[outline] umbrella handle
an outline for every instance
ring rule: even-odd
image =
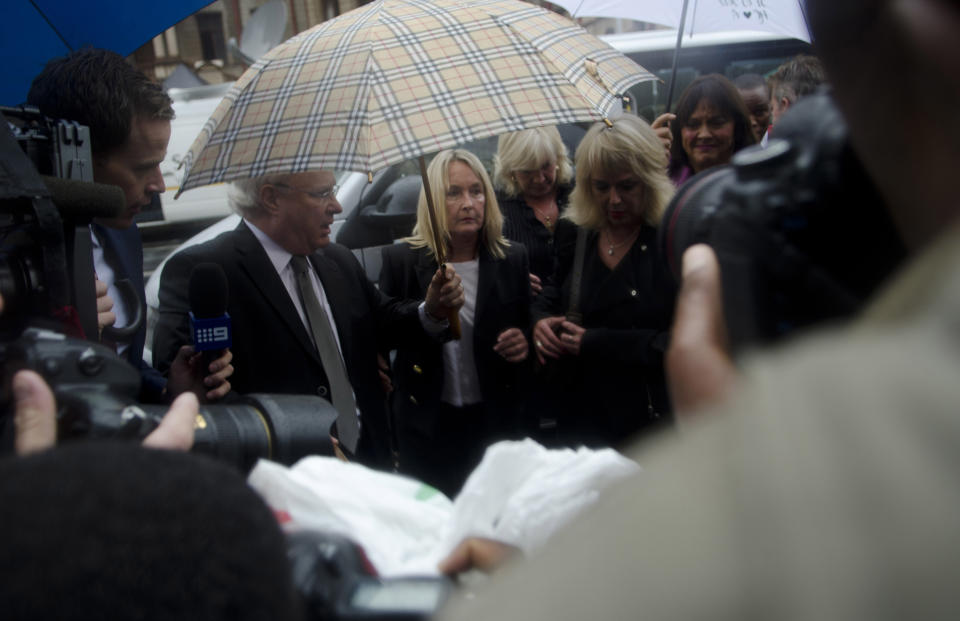
[[[450,335],[453,340],[459,340],[461,337],[461,326],[459,316],[459,309],[449,309],[447,316],[449,323]],[[446,264],[444,263],[439,267],[445,274]]]

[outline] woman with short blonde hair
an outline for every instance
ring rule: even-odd
[[[656,251],[656,230],[674,188],[666,174],[666,153],[656,133],[643,119],[625,114],[610,123],[596,123],[587,133],[576,151],[576,185],[564,218],[578,226],[577,242],[563,245],[558,252],[558,268],[534,304],[534,349],[541,364],[555,368],[551,394],[561,441],[569,445],[620,446],[635,434],[659,428],[671,419],[662,362],[676,294],[672,280]],[[583,248],[580,264],[576,265],[578,244]],[[579,281],[579,294],[574,300],[575,282]]]
[[[566,208],[573,176],[573,169],[565,144],[556,126],[548,126],[504,134],[499,137],[497,153],[494,157],[494,182],[497,189],[497,198],[504,215],[504,234],[508,239],[522,244],[527,248],[531,266],[531,286],[535,296],[541,290],[543,281],[551,275],[555,265],[555,240],[558,224],[563,231],[570,223],[560,223],[560,218]]]

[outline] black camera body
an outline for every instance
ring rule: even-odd
[[[850,146],[846,124],[828,94],[820,93],[806,98],[793,105],[776,126],[776,137],[764,148],[754,145],[735,154],[731,165],[714,168],[695,175],[680,188],[666,210],[659,233],[659,249],[675,278],[680,281],[681,255],[691,244],[706,243],[714,249],[720,262],[725,317],[732,349],[736,352],[747,345],[773,342],[804,326],[853,315],[907,254],[880,196]]]

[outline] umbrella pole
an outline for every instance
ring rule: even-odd
[[[430,186],[424,157],[420,155],[418,159],[427,205],[427,210],[432,237],[436,248],[437,261],[441,270],[445,273],[446,264],[445,259],[446,250],[445,243],[439,231],[433,197]],[[459,340],[461,335],[461,329],[458,309],[452,309],[448,315],[451,336],[455,340]]]
[[[688,0],[683,0],[680,24],[679,24],[677,40],[673,57],[671,77],[669,86],[665,112],[670,112],[677,74],[679,55],[681,47],[688,5]]]

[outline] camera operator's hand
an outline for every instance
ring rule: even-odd
[[[114,303],[107,293],[108,289],[107,285],[97,279],[95,283],[97,311],[98,336],[106,326],[112,326],[116,320],[116,316],[112,311]]]
[[[172,396],[176,396],[184,392],[191,392],[196,395],[198,399],[204,402],[211,402],[223,398],[231,389],[231,385],[228,379],[234,371],[232,364],[232,352],[228,349],[224,350],[220,357],[210,363],[207,368],[203,369],[203,353],[195,352],[192,346],[184,345],[178,350],[177,355],[171,365],[168,378],[167,393]]]
[[[519,550],[514,546],[494,540],[476,537],[469,537],[460,542],[457,546],[438,566],[439,571],[445,575],[452,576],[474,569],[489,572],[499,567],[512,558],[518,555]]]
[[[14,375],[12,383],[14,397],[15,453],[21,456],[51,448],[56,445],[56,406],[53,393],[42,377],[33,371],[21,370]],[[175,400],[157,428],[143,440],[145,447],[188,451],[193,445],[195,420],[199,413],[199,406],[196,397],[191,393],[185,393]]]
[[[541,364],[546,364],[546,358],[559,358],[564,351],[564,345],[556,333],[565,320],[564,316],[557,316],[555,317],[547,317],[538,321],[535,325],[533,332],[534,346],[538,360]]]
[[[728,352],[726,329],[723,313],[720,271],[716,256],[709,246],[698,244],[687,249],[683,256],[682,283],[678,298],[670,345],[666,354],[666,366],[671,397],[677,413],[681,415],[695,412],[723,400],[738,381],[738,373]]]

